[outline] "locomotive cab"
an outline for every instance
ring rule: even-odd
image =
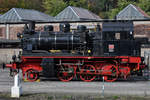
[[[103,47],[104,48],[103,51],[105,56],[134,56],[140,56],[140,44],[136,42],[133,36],[134,33],[133,28],[133,22],[128,21],[126,22],[104,22],[102,26],[103,27],[102,30],[102,35],[103,39],[102,37]]]

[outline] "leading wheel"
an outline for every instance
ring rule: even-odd
[[[26,71],[26,77],[28,81],[33,82],[39,79],[39,74],[36,70],[32,69],[30,69]]]
[[[104,76],[104,80],[108,82],[112,82],[116,80],[117,80],[118,76],[118,72],[119,74],[118,69],[115,65],[109,65],[109,68],[106,70],[103,71],[110,71],[112,73],[108,75],[106,75]],[[111,66],[111,67],[110,68],[110,66]]]
[[[95,73],[96,75],[96,70],[94,66],[92,65],[84,65],[83,67],[82,65],[80,72],[80,76],[81,80],[86,81],[84,82],[89,82],[93,81],[96,77]]]
[[[58,77],[61,81],[66,82],[67,82],[73,79],[74,75],[74,71],[75,71],[73,67],[69,65],[60,65],[62,66],[58,66]]]

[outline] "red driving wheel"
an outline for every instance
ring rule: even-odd
[[[73,79],[75,70],[74,67],[73,67],[69,65],[60,65],[62,66],[58,66],[58,77],[61,81],[66,82],[67,82]]]
[[[111,67],[109,68],[109,71],[111,71],[111,75],[106,75],[104,76],[104,80],[108,82],[113,82],[117,80],[118,77],[119,71],[118,71],[118,68],[115,65],[111,65]],[[110,66],[110,65],[109,65]]]
[[[95,73],[96,75],[96,70],[94,66],[92,65],[85,65],[81,67],[80,74],[80,79],[86,82],[90,82],[94,80],[96,77]]]
[[[37,80],[38,78],[39,80],[39,73],[33,69],[30,69],[26,71],[26,77],[28,81],[33,82]]]

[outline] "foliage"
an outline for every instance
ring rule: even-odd
[[[0,13],[3,13],[9,10],[9,8],[16,6],[17,6],[16,3],[17,5],[17,0],[0,0]]]
[[[89,0],[69,0],[68,4],[66,5],[70,6],[74,6],[78,7],[87,8],[88,1],[87,3],[87,1]]]
[[[85,8],[95,13],[101,17],[102,18],[114,18],[116,14],[126,7],[129,4],[133,4],[139,7],[143,10],[148,14],[150,15],[150,0],[0,0],[0,13],[2,14],[6,12],[12,8],[14,7],[21,8],[34,9],[45,12],[53,16],[57,15],[60,12],[66,7],[69,6],[73,6]]]
[[[45,11],[44,10],[42,6],[42,4],[43,0],[18,0],[24,4],[24,7],[23,8],[33,9],[41,11]],[[22,8],[21,5],[20,8]]]
[[[62,0],[44,0],[43,2],[43,6],[45,9],[45,11],[46,13],[51,15],[54,16],[56,15],[66,7],[67,7],[67,4]]]
[[[42,4],[42,0],[0,0],[0,13],[2,14],[6,12],[12,8],[25,8],[34,9],[38,10],[43,11],[43,9],[41,5]]]
[[[139,0],[138,6],[146,12],[150,14],[150,0]]]
[[[106,12],[109,10],[110,6],[108,2],[107,1],[109,0],[89,0],[88,4],[89,2],[88,8],[89,10],[99,15],[103,18],[107,17],[106,16]]]

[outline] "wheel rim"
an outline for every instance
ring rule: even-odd
[[[115,65],[112,65],[112,67],[110,69],[112,73],[111,75],[104,76],[104,80],[108,82],[112,82],[116,81],[118,77],[118,72],[119,74],[118,69]]]
[[[36,81],[39,77],[38,72],[34,71],[36,70],[31,69],[26,71],[26,76],[28,81],[32,82]]]
[[[68,65],[60,65],[62,66],[58,66],[58,77],[61,81],[66,82],[67,82],[73,79],[75,70],[72,66]]]
[[[92,65],[86,65],[82,66],[80,73],[80,79],[86,82],[90,82],[94,80],[96,77],[95,73],[96,75],[96,70],[94,66]]]

